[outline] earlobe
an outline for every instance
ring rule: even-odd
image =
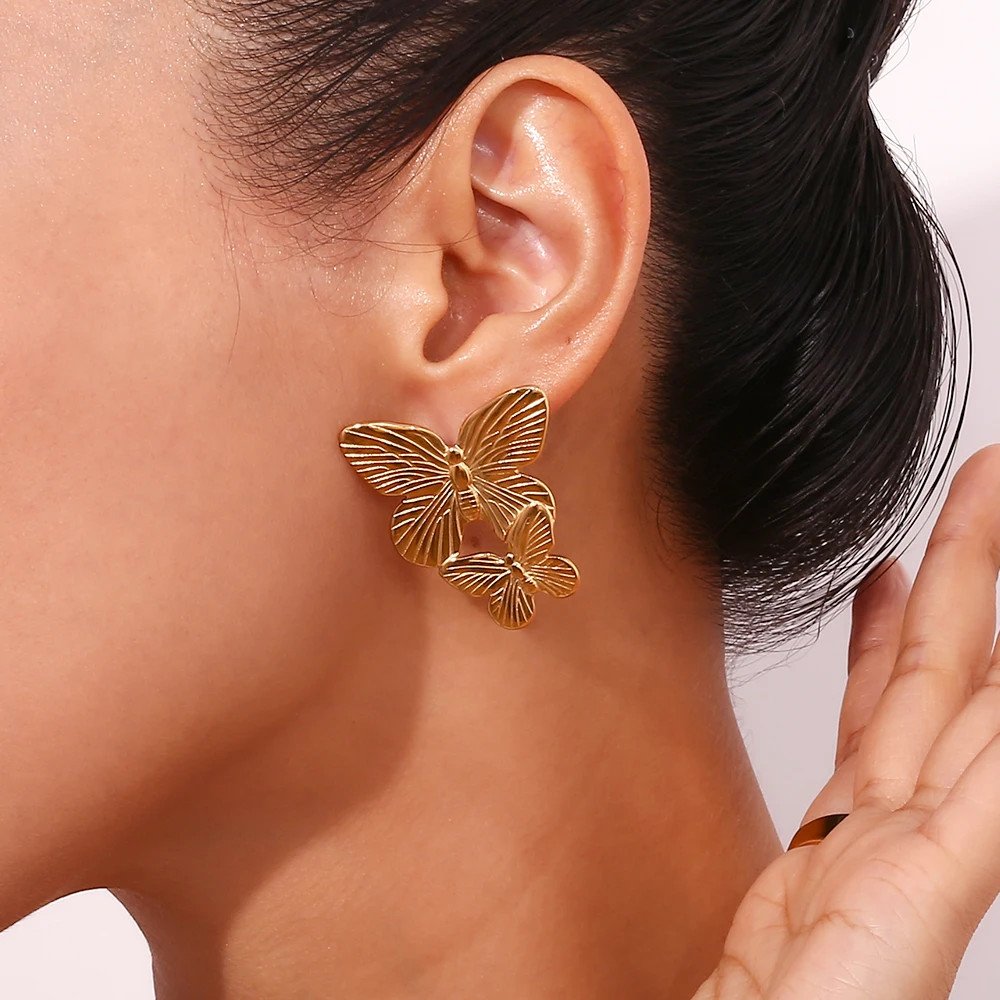
[[[557,408],[585,382],[613,340],[636,289],[649,225],[649,176],[644,151],[632,117],[616,93],[601,77],[578,62],[555,56],[527,56],[498,65],[477,80],[447,118],[430,157],[422,163],[429,182],[421,186],[424,222],[443,250],[441,278],[449,305],[446,315],[426,331],[423,355],[427,382],[446,388],[458,411],[513,385],[538,384]]]

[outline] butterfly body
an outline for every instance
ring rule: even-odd
[[[505,564],[513,582],[522,588],[529,594],[534,594],[540,589],[537,583],[531,576],[529,572],[517,559],[513,553],[508,553],[505,558]]]
[[[553,495],[543,483],[522,473],[519,468],[535,460],[541,451],[547,429],[548,403],[542,390],[528,385],[507,391],[466,418],[460,429],[457,443],[449,446],[433,431],[414,425],[391,423],[353,424],[342,431],[339,445],[354,470],[379,493],[402,498],[392,517],[391,536],[401,556],[418,565],[437,566],[459,551],[465,522],[486,519],[503,538],[522,509],[532,502],[554,509]]]
[[[449,478],[457,499],[458,509],[462,519],[467,522],[480,519],[485,516],[485,511],[474,483],[474,473],[466,461],[463,450],[458,444],[448,449],[447,456],[449,467]]]

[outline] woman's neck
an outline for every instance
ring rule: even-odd
[[[780,849],[742,743],[725,681],[719,632],[686,575],[665,575],[651,588],[638,550],[629,554],[636,582],[618,581],[615,599],[596,582],[589,594],[539,608],[539,621],[509,641],[471,601],[468,621],[416,637],[388,628],[365,645],[366,658],[331,677],[330,686],[284,727],[207,778],[139,837],[119,893],[151,941],[159,997],[168,1000],[284,1000],[292,996],[387,1000],[593,998],[687,998],[715,965],[732,913],[758,873]]]

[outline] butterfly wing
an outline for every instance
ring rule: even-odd
[[[404,497],[392,516],[391,535],[399,553],[410,562],[424,566],[439,566],[459,550],[461,543],[461,524],[456,495],[449,479],[436,492]]]
[[[352,424],[340,433],[340,446],[349,463],[361,477],[380,493],[391,496],[415,494],[433,495],[450,480],[447,448],[442,439],[434,432],[412,425],[389,423]]]
[[[504,559],[492,553],[484,552],[465,556],[455,556],[447,560],[440,568],[441,575],[455,587],[473,596],[491,595],[503,589],[505,578],[511,574]]]
[[[540,504],[531,504],[520,513],[511,528],[508,539],[510,549],[531,580],[538,588],[555,597],[566,597],[573,593],[579,580],[579,572],[573,563],[564,557],[550,554],[554,541],[554,518],[550,509]]]
[[[579,579],[579,572],[576,566],[567,558],[556,555],[547,557],[541,564],[530,568],[529,573],[532,580],[539,588],[551,596],[561,598],[570,596],[576,589]]]
[[[521,629],[530,622],[534,613],[534,597],[525,588],[522,580],[513,574],[508,574],[501,587],[490,594],[489,611],[496,622],[507,629]]]
[[[554,543],[554,517],[550,509],[539,503],[531,503],[520,512],[513,523],[507,537],[509,550],[529,573],[535,566],[540,565],[548,556]]]
[[[479,477],[474,478],[474,483],[480,504],[484,510],[487,518],[499,536],[505,537],[518,515],[528,504],[535,502],[554,510],[555,504],[554,498],[548,487],[540,481],[524,474],[514,472],[497,481]]]
[[[536,387],[527,386],[513,389],[501,395],[468,417],[460,429],[458,441],[463,450],[472,475],[472,482],[486,518],[500,537],[505,537],[518,513],[529,503],[538,502],[554,508],[554,500],[548,488],[538,480],[522,474],[519,469],[537,458],[543,446],[548,422],[548,402],[544,393]]]
[[[474,475],[497,481],[535,460],[541,452],[545,439],[549,410],[547,398],[538,387],[528,386],[509,390],[467,417],[460,428],[458,442]]]

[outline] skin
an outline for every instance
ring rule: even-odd
[[[976,453],[957,473],[912,588],[897,563],[875,577],[855,600],[847,685],[839,729],[835,772],[805,814],[803,823],[822,815],[850,813],[820,844],[793,849],[774,861],[755,883],[736,914],[719,966],[698,992],[695,1000],[764,997],[770,1000],[947,998],[972,934],[1000,891],[1000,636],[995,636],[1000,540],[1000,448],[996,445]]]
[[[749,890],[831,852],[844,836],[785,858],[748,761],[726,687],[718,595],[670,518],[670,499],[652,500],[642,418],[644,256],[649,220],[649,177],[641,142],[625,106],[601,78],[572,61],[545,55],[507,61],[476,81],[363,235],[304,251],[304,223],[268,216],[237,196],[197,133],[197,59],[184,3],[6,2],[0,15],[0,233],[0,467],[0,663],[0,928],[67,892],[108,885],[133,913],[150,943],[160,1000],[338,996],[361,998],[658,997],[751,996],[718,961],[735,911]],[[554,410],[545,455],[529,470],[552,487],[559,504],[557,549],[581,567],[582,585],[570,601],[539,600],[538,619],[520,633],[501,632],[481,605],[398,557],[387,534],[393,503],[369,491],[339,455],[338,430],[365,419],[421,423],[452,442],[463,417],[499,392],[522,383],[542,386]],[[738,955],[763,933],[750,894],[726,947]],[[996,452],[964,491],[997,497]],[[837,940],[818,943],[812,970],[840,988],[823,960],[843,951]],[[956,619],[954,598],[942,584],[925,599]],[[468,530],[471,550],[492,545],[483,525]],[[760,960],[784,969],[780,942]],[[324,222],[357,223],[346,205]],[[900,948],[921,945],[915,921]]]

